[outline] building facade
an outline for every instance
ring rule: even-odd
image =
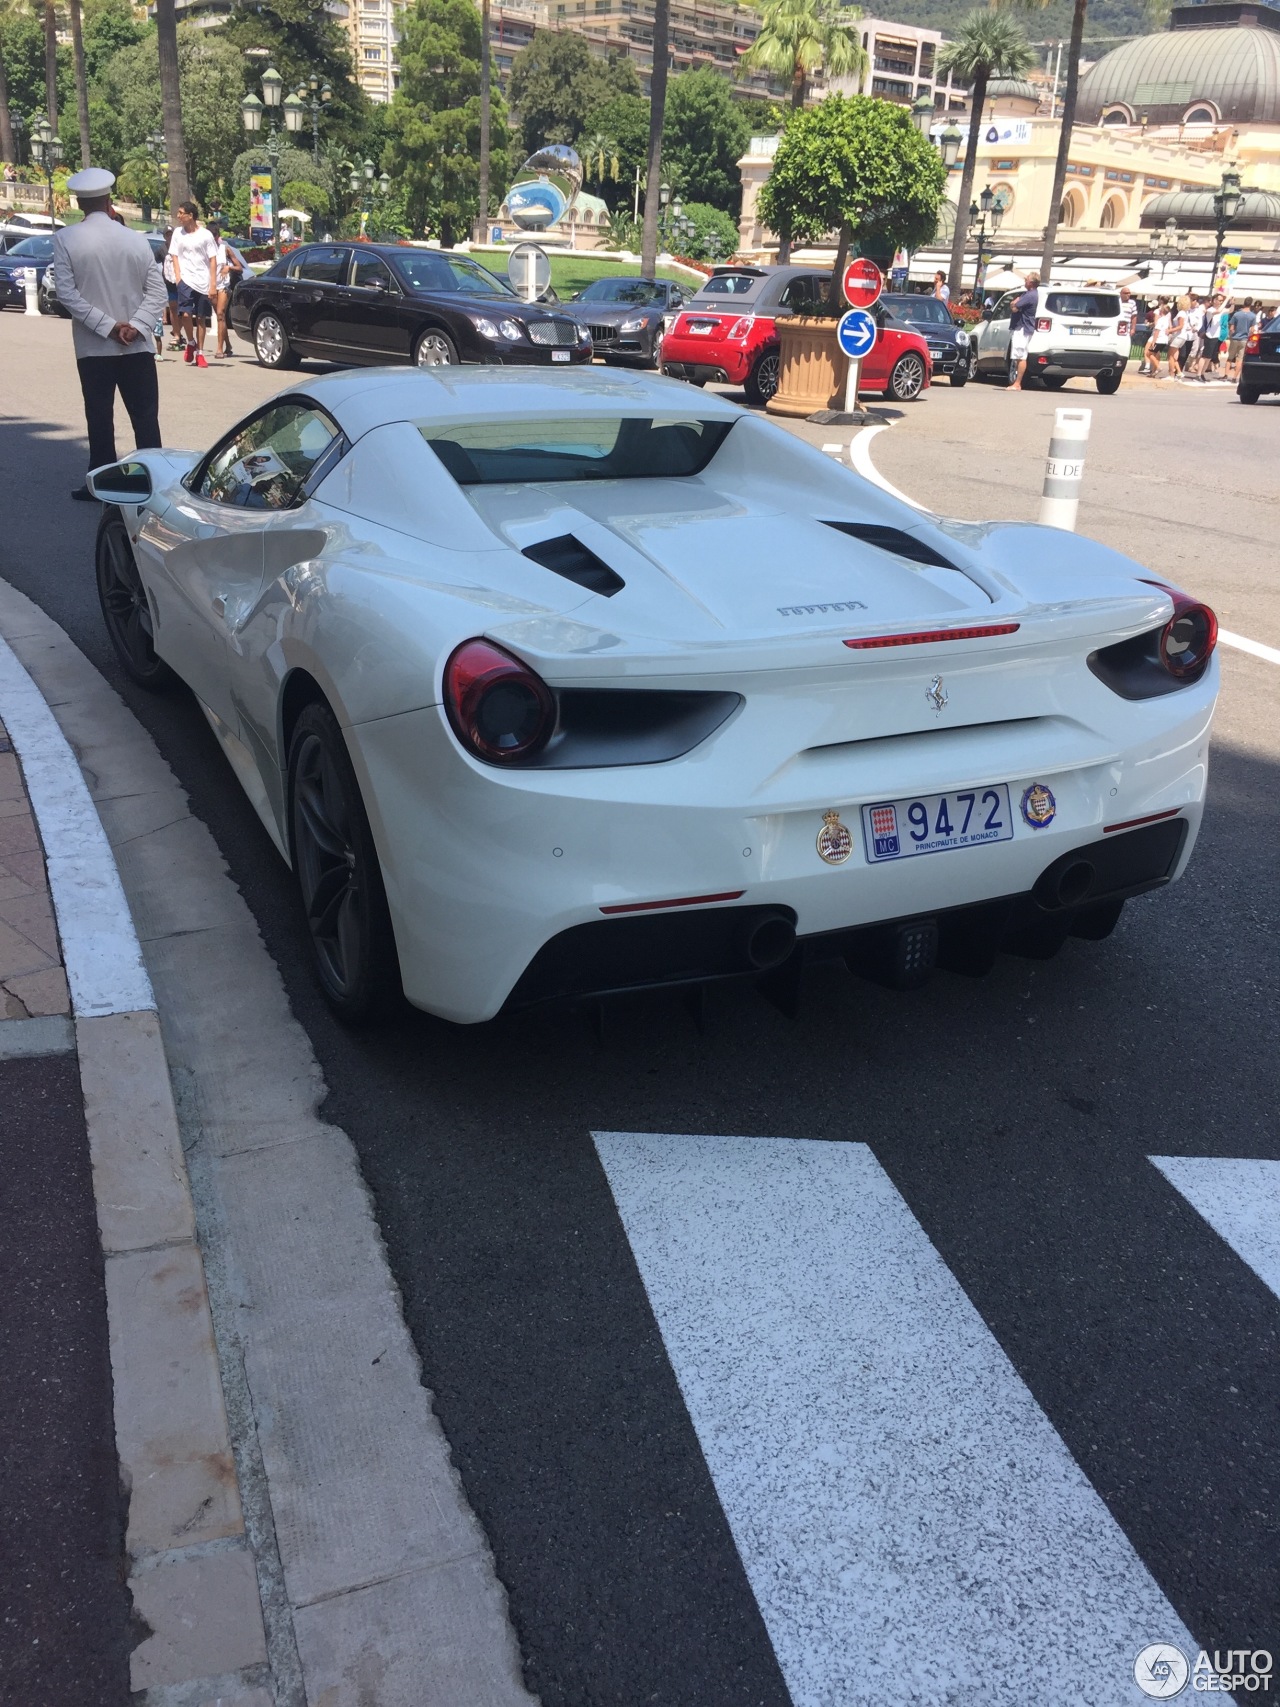
[[[967,111],[967,90],[954,85],[949,77],[938,79],[936,66],[943,42],[941,31],[875,18],[859,18],[849,29],[857,34],[868,61],[862,77],[831,79],[824,92],[871,95],[910,108],[919,97],[927,96],[941,115]]]

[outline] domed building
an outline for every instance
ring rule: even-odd
[[[1261,0],[1209,0],[1174,8],[1166,32],[1130,40],[1103,57],[1080,80],[1077,123],[1163,128],[1280,126],[1280,9]]]

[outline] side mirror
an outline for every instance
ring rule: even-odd
[[[94,497],[103,503],[136,504],[144,502],[152,496],[153,486],[150,473],[144,464],[137,462],[123,462],[93,471],[86,478],[86,484]]]
[[[982,311],[981,317],[983,321],[990,321],[993,317],[993,309],[989,307],[984,307]]]

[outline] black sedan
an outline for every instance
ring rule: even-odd
[[[32,235],[22,239],[0,256],[0,307],[25,307],[25,289],[27,272],[34,269],[39,279],[53,258],[53,238],[49,235]]]
[[[925,338],[929,348],[934,378],[947,374],[953,386],[963,386],[974,374],[975,353],[968,333],[955,324],[945,302],[931,296],[908,293],[885,293],[876,306],[885,323],[916,332]]]
[[[505,282],[465,256],[432,249],[341,243],[306,245],[282,257],[263,273],[241,283],[232,300],[229,319],[237,332],[251,340],[260,365],[276,369],[294,366],[302,356],[353,365],[399,363],[433,366],[463,362],[535,365],[589,362],[593,356],[590,334],[572,318],[520,300]]]
[[[648,280],[638,276],[614,276],[597,279],[565,304],[565,312],[589,329],[596,355],[608,360],[624,358],[648,366],[656,365],[666,315],[678,312],[693,294],[691,290],[672,281]]]
[[[1280,314],[1268,314],[1264,311],[1258,318],[1246,342],[1237,389],[1238,398],[1243,404],[1254,404],[1265,393],[1280,393]]]

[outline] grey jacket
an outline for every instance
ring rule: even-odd
[[[125,355],[154,356],[153,329],[162,318],[167,298],[162,272],[145,237],[115,222],[106,213],[94,212],[78,224],[65,226],[54,235],[53,265],[59,303],[71,314],[76,358]],[[110,336],[116,324],[122,321],[135,327],[141,335],[126,346]]]

